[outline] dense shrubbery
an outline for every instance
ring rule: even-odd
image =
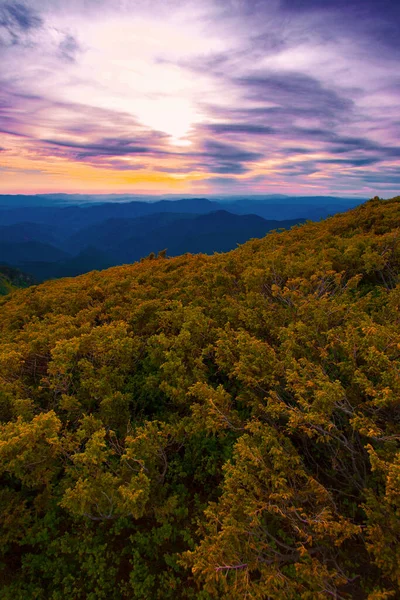
[[[394,598],[400,595],[400,319],[399,246],[400,198],[389,201],[373,200],[349,213],[247,243],[229,254],[146,260],[138,264],[47,283],[18,292],[0,301],[0,442],[1,598],[17,600],[105,599],[238,599]]]
[[[33,277],[22,272],[15,268],[0,264],[0,296],[5,295],[19,288],[25,288],[30,286],[35,283]]]

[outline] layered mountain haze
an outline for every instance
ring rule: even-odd
[[[187,253],[208,253],[228,251],[254,237],[262,237],[271,229],[286,229],[303,222],[308,218],[326,216],[332,208],[348,208],[360,202],[356,199],[326,198],[324,203],[319,199],[306,205],[303,198],[280,198],[280,204],[276,204],[278,198],[227,198],[216,200],[197,198],[166,200],[151,199],[126,202],[125,196],[118,202],[99,202],[99,197],[85,198],[85,203],[77,204],[42,206],[40,195],[34,204],[32,197],[26,206],[13,207],[4,205],[0,210],[0,261],[21,269],[40,281],[52,278],[77,275],[95,269],[102,269],[119,264],[134,262],[151,253],[166,249],[169,256]],[[276,219],[268,215],[289,217]]]

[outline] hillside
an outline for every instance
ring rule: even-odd
[[[400,197],[386,201],[374,199],[347,213],[253,240],[226,254],[149,258],[139,263],[50,282],[14,293],[0,300],[0,587],[4,600],[112,599],[263,600],[359,599],[382,600],[400,597],[400,423],[399,419],[400,373]]]
[[[10,264],[14,266],[34,261],[39,261],[56,262],[65,258],[67,255],[64,251],[48,244],[35,241],[13,242],[6,242],[0,241],[0,262]]]
[[[29,275],[7,265],[0,264],[0,296],[5,295],[17,289],[21,288],[25,288],[35,284],[35,280]]]
[[[7,225],[0,226],[0,239],[2,243],[10,243],[39,242],[50,244],[56,244],[60,235],[60,228],[57,228],[53,225],[46,225],[38,223],[23,222]]]
[[[146,218],[133,220],[139,222],[136,226],[135,235],[131,237],[122,235],[115,238],[113,244],[108,246],[108,252],[118,264],[133,262],[152,252],[158,252],[166,248],[169,256],[176,256],[186,253],[205,253],[224,252],[234,249],[238,244],[242,244],[252,238],[262,238],[270,229],[289,228],[305,220],[268,221],[256,215],[235,215],[223,210],[219,210],[205,215],[196,215],[190,218],[186,215],[180,217],[176,216],[174,220],[164,224],[160,218],[165,214],[155,215],[150,219]],[[99,242],[95,242],[96,247],[100,247]]]
[[[67,238],[65,242],[65,246],[71,252],[84,249],[88,245],[96,246],[112,253],[114,248],[117,244],[124,244],[134,237],[148,237],[156,230],[160,227],[174,225],[175,221],[180,221],[186,218],[192,219],[193,215],[182,213],[170,212],[166,212],[134,218],[111,218],[87,227],[84,227]]]

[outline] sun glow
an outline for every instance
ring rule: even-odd
[[[145,100],[141,100],[134,102],[135,108],[135,115],[142,124],[154,130],[165,133],[171,137],[171,143],[178,145],[190,145],[190,141],[185,142],[182,138],[187,135],[194,123],[199,122],[200,118],[191,102],[184,98],[172,97],[162,97],[158,98],[152,98]]]
[[[191,143],[187,136],[192,127],[203,120],[203,116],[197,107],[198,99],[204,97],[204,89],[211,99],[219,94],[214,81],[206,74],[194,75],[185,68],[183,57],[188,61],[191,57],[221,51],[225,45],[222,41],[210,36],[205,47],[204,38],[199,25],[189,25],[172,21],[161,22],[156,20],[140,18],[126,20],[119,16],[105,20],[95,20],[90,24],[85,23],[85,31],[79,32],[86,41],[78,64],[70,66],[70,84],[62,87],[52,86],[52,92],[57,99],[67,102],[72,94],[76,102],[104,109],[112,108],[133,118],[141,125],[170,136],[170,143],[174,145],[187,146]]]

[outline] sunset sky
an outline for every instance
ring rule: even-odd
[[[323,194],[389,197],[400,194],[400,4],[399,0],[147,0],[0,0],[0,193],[82,192],[227,194],[245,193]]]

